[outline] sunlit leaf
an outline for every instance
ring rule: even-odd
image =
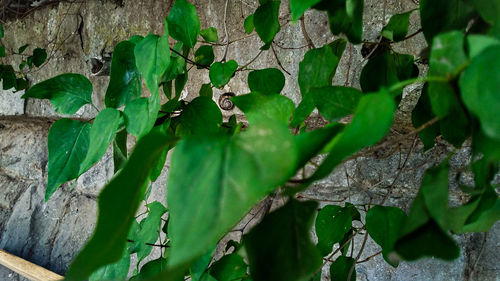
[[[290,3],[290,8],[292,15],[292,20],[297,20],[302,16],[305,11],[321,1],[322,0],[291,0]]]
[[[238,108],[240,108],[245,114],[250,124],[254,124],[260,120],[265,119],[275,120],[287,125],[295,108],[293,101],[286,97],[281,95],[268,95],[257,92],[249,94],[233,97],[232,100]]]
[[[217,42],[219,39],[217,31],[217,29],[213,27],[209,27],[200,31],[200,35],[207,41],[210,42]]]

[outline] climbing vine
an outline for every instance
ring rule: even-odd
[[[459,256],[459,247],[450,234],[488,231],[500,217],[500,201],[493,182],[500,158],[500,4],[498,0],[420,0],[419,9],[392,16],[381,32],[378,42],[363,42],[363,0],[290,0],[290,21],[298,21],[309,8],[327,13],[331,33],[341,37],[320,47],[311,47],[300,63],[297,80],[302,98],[298,107],[281,93],[285,84],[284,69],[271,68],[249,71],[251,61],[243,65],[234,58],[227,58],[229,41],[219,42],[218,30],[212,27],[202,29],[195,7],[186,0],[176,0],[165,20],[163,35],[134,36],[117,44],[113,52],[109,85],[106,91],[104,107],[92,121],[84,122],[63,117],[53,124],[48,135],[49,162],[46,201],[64,183],[76,179],[96,163],[112,144],[116,176],[103,188],[98,200],[99,214],[94,234],[70,266],[66,279],[71,280],[126,279],[130,265],[130,255],[136,253],[139,263],[150,254],[152,247],[161,247],[162,257],[135,268],[132,280],[183,280],[187,275],[193,280],[320,280],[323,266],[330,262],[331,280],[356,280],[356,267],[368,235],[377,243],[386,262],[395,267],[401,262],[428,257],[451,260]],[[458,149],[470,138],[473,156],[469,168],[474,174],[474,186],[462,187],[469,201],[461,206],[449,206],[448,160],[427,170],[408,214],[398,208],[385,205],[392,185],[383,200],[365,205],[366,216],[361,215],[357,206],[346,202],[341,205],[330,204],[318,210],[318,201],[305,199],[299,194],[315,182],[326,177],[340,164],[365,149],[375,146],[389,133],[404,88],[415,83],[424,83],[419,101],[412,113],[414,130],[410,135],[418,135],[426,150],[433,148],[438,135]],[[92,104],[92,83],[81,74],[65,73],[34,85],[25,92],[24,98],[49,99],[57,114],[74,115],[84,104]],[[261,52],[274,52],[275,37],[280,31],[280,1],[259,0],[259,7],[241,24],[246,33],[256,32],[262,41]],[[264,205],[266,215],[256,226],[243,233],[242,240],[226,243],[223,257],[213,262],[214,250],[217,244],[251,209],[268,196],[285,198],[287,202],[272,212]],[[224,97],[244,112],[248,123],[239,123],[233,115],[226,122],[213,98],[212,88],[224,88],[237,71],[248,71],[249,94]],[[360,74],[360,89],[331,84],[347,45],[363,43],[367,62]],[[172,150],[167,188],[167,202],[149,202],[145,218],[138,223],[135,217],[141,201],[148,198],[151,185],[160,174]],[[428,73],[420,74],[414,56],[397,52],[390,46],[422,32],[429,47],[419,61],[428,62]],[[198,97],[190,101],[182,100],[181,93],[188,79],[191,66],[206,70],[211,83],[202,86]],[[323,128],[307,128],[305,120],[316,109],[329,122]],[[324,160],[306,178],[296,176],[317,154],[325,154]],[[422,29],[408,35],[411,13],[420,13]],[[348,252],[350,245],[356,235],[365,235],[360,253]],[[213,45],[226,46],[223,58],[216,61]],[[138,139],[132,151],[127,150],[127,137],[130,133]],[[143,80],[150,94],[143,96]],[[314,228],[317,239],[313,241],[310,231]],[[339,122],[347,116],[352,116],[349,122]],[[162,104],[161,94],[168,100]]]

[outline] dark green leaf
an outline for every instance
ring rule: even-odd
[[[106,106],[116,108],[126,104],[131,101],[140,97],[142,93],[142,79],[136,65],[134,52],[135,44],[129,41],[123,41],[115,46],[111,63],[110,81],[106,90],[105,101]]]
[[[144,78],[147,86],[154,96],[157,92],[157,91],[161,76],[166,72],[170,62],[170,55],[168,39],[168,34],[161,36],[150,34],[134,47],[134,52],[137,68]],[[181,2],[186,0],[177,0],[176,3]]]
[[[21,54],[26,50],[29,45],[30,44],[26,44],[22,46],[20,48],[19,46],[18,53]]]
[[[162,82],[167,82],[175,79],[180,75],[185,72],[186,66],[186,62],[184,58],[178,55],[174,52],[172,52],[171,56],[171,60],[169,65],[163,77],[162,78]],[[175,45],[173,49],[178,53],[182,52],[183,44],[180,42]],[[168,99],[172,98],[169,96],[167,96]]]
[[[500,140],[500,106],[500,65],[491,62],[497,61],[500,57],[500,46],[497,45],[489,48],[473,59],[460,77],[459,84],[463,101],[469,110],[476,115],[477,115],[481,123],[481,129],[486,135],[496,140]]]
[[[405,13],[393,15],[390,20],[388,24],[381,30],[381,35],[388,39],[392,41],[398,42],[404,40],[408,32],[410,16],[413,10]]]
[[[110,108],[106,108],[97,115],[90,130],[89,137],[89,146],[88,151],[84,160],[80,165],[79,174],[81,174],[86,171],[100,159],[105,153],[114,137],[120,123],[120,111]]]
[[[149,131],[148,125],[150,120],[148,118],[149,100],[146,98],[139,98],[129,102],[126,106],[124,110],[124,114],[127,131],[131,134],[140,137]]]
[[[464,50],[464,36],[462,32],[456,31],[441,34],[435,37],[433,41],[432,46],[429,64],[429,75],[435,76],[452,77],[456,76],[458,71],[467,63],[467,57]]]
[[[471,3],[477,10],[483,19],[491,24],[497,23],[500,19],[500,1],[496,0],[469,0],[465,2],[467,2]]]
[[[130,37],[129,41],[134,44],[136,45],[141,42],[144,38],[143,36],[138,35],[134,35]]]
[[[160,257],[160,258],[150,261],[145,264],[141,267],[140,274],[131,278],[130,281],[146,280],[150,280],[149,278],[155,277],[157,275],[165,271],[166,271],[168,265],[168,261],[165,257]]]
[[[220,126],[222,123],[222,115],[220,110],[216,103],[212,99],[208,97],[197,97],[183,109],[182,115],[180,116],[180,120],[184,131],[188,134],[207,134],[216,133],[220,130]]]
[[[220,89],[224,87],[230,80],[238,67],[237,61],[231,60],[224,63],[220,62],[218,62],[214,63],[210,68],[209,75],[211,81],[214,86]]]
[[[90,81],[81,74],[76,74],[69,73],[65,74],[62,74],[39,83],[31,87],[22,97],[25,98],[49,99],[54,108],[55,111],[60,114],[67,114],[71,115],[75,113],[84,105],[92,103],[91,97],[93,89]]]
[[[340,256],[334,261],[330,267],[330,276],[332,281],[344,281],[348,280],[349,276],[350,269],[354,266],[356,261],[353,258],[349,257]],[[356,271],[354,268],[349,281],[356,281]]]
[[[279,94],[285,86],[285,77],[282,72],[278,69],[274,68],[266,68],[268,69],[255,70],[250,72],[248,76],[248,85],[251,91],[254,92],[270,93]]]
[[[168,28],[170,35],[175,39],[184,43],[188,48],[193,48],[197,41],[198,34],[200,33],[200,21],[194,5],[185,0],[175,0],[174,4],[167,19],[168,21]]]
[[[39,67],[44,63],[47,58],[47,54],[45,49],[39,48],[35,48],[33,52],[33,64],[37,67]]]
[[[336,124],[332,124],[326,126],[323,128],[306,133],[303,133],[295,137],[295,141],[298,146],[299,150],[299,162],[298,169],[305,165],[313,157],[320,153],[323,148],[343,129],[343,126]]]
[[[210,275],[214,277],[217,281],[224,281],[239,280],[247,275],[247,265],[241,256],[236,253],[232,253],[223,257],[212,265],[210,271]]]
[[[303,60],[299,65],[298,81],[302,96],[302,101],[294,115],[291,125],[293,127],[297,126],[314,110],[314,102],[309,92],[313,88],[328,86],[332,85],[332,80],[335,74],[339,62],[339,58],[328,44],[322,47],[323,48],[309,50],[305,55]]]
[[[244,27],[245,31],[247,34],[251,34],[255,28],[254,23],[254,14],[250,14],[245,20],[244,23]]]
[[[431,104],[428,92],[428,84],[425,84],[422,90],[421,95],[417,104],[412,112],[412,122],[414,127],[418,128],[423,125],[432,120],[435,116],[431,108]],[[428,127],[423,130],[418,134],[421,140],[424,145],[424,150],[428,150],[434,147],[436,137],[440,135],[440,130],[439,123],[436,123]]]
[[[4,36],[4,29],[2,24],[0,24],[0,38],[3,38]]]
[[[325,256],[332,252],[333,245],[341,241],[344,236],[351,228],[352,220],[352,216],[348,210],[335,205],[327,205],[318,214],[315,224],[315,228],[318,239],[318,244],[317,246],[323,256]]]
[[[310,92],[314,99],[315,104],[322,116],[331,122],[335,122],[348,115],[353,114],[358,103],[362,96],[362,93],[358,90],[353,88],[337,86],[328,86],[320,88],[313,88]]]
[[[213,50],[213,47],[209,45],[204,45],[197,49],[195,53],[195,57],[194,58],[196,63],[202,66],[210,66],[213,62],[215,58]]]
[[[200,31],[200,35],[207,41],[210,42],[217,42],[219,39],[217,31],[217,29],[213,27],[209,27]]]
[[[123,164],[126,160],[128,156],[127,149],[127,131],[124,129],[120,130],[122,131],[117,132],[115,138],[113,142],[113,154],[114,170],[115,174],[118,170],[120,170]]]
[[[202,96],[208,97],[208,98],[212,99],[213,95],[213,91],[210,83],[206,83],[208,84],[202,84],[201,88],[200,89],[199,95]]]
[[[48,171],[48,177],[45,198],[46,202],[60,185],[79,176],[79,168],[86,156],[89,144],[89,136],[90,124],[68,119],[59,119],[50,127],[48,138],[48,152],[49,156]]]
[[[390,264],[394,266],[398,266],[398,261],[391,261],[389,254],[394,251],[394,246],[399,236],[399,232],[407,215],[400,209],[395,207],[375,206],[367,212],[366,219],[366,229],[375,242],[381,246],[384,259]]]
[[[448,206],[448,166],[446,162],[437,167],[427,170],[422,182],[420,192],[422,192],[423,197],[429,216],[433,218],[441,227],[446,228],[446,217]]]
[[[168,210],[159,202],[155,201],[147,205],[148,211],[148,216],[140,222],[138,231],[132,234],[129,238],[134,241],[130,248],[130,253],[137,253],[138,263],[140,263],[143,259],[149,255],[152,249],[152,246],[147,244],[154,244],[158,239],[162,221],[161,219],[162,215]]]
[[[456,29],[464,29],[467,25],[474,15],[474,9],[463,0],[420,0],[420,11],[421,23],[424,35],[428,43],[430,44],[435,36],[440,33]]]
[[[286,97],[281,95],[270,95],[262,94],[258,92],[256,92],[245,95],[238,96],[231,98],[235,105],[243,111],[248,120],[251,125],[257,123],[259,120],[262,121],[262,119],[273,120],[287,124],[295,108],[293,101]]]
[[[172,164],[168,181],[167,196],[170,215],[169,233],[172,243],[171,262],[173,266],[190,261],[203,254],[243,217],[252,206],[294,174],[296,167],[297,153],[292,136],[286,127],[271,121],[264,124],[256,124],[246,131],[233,137],[223,135],[219,136],[187,137],[177,145],[172,156]]]
[[[335,1],[335,4],[329,3],[327,8],[329,21],[330,25],[330,29],[333,35],[337,35],[343,32],[351,43],[358,44],[362,42],[363,22],[363,12],[364,0],[346,0],[344,4],[343,1]]]
[[[17,80],[13,67],[10,65],[0,65],[0,77],[2,78],[2,82],[3,90],[8,90],[17,86]]]
[[[292,20],[297,20],[302,16],[305,11],[321,1],[322,0],[291,0],[290,3],[290,8],[292,15]]]
[[[310,230],[312,225],[317,205],[317,203],[312,201],[302,202],[291,199],[286,205],[266,216],[262,221],[246,235],[243,238],[248,257],[251,275],[256,280],[267,280],[282,281],[309,280],[321,265],[321,256],[311,240]]]
[[[122,258],[118,262],[106,265],[100,268],[96,271],[89,277],[89,281],[103,281],[107,280],[111,281],[118,280],[125,280],[128,274],[130,265],[130,254],[127,252],[125,252]]]
[[[130,157],[118,174],[108,183],[99,196],[98,204],[99,212],[97,223],[93,236],[72,263],[66,275],[68,280],[84,280],[94,271],[102,266],[118,261],[123,253],[129,231],[146,188],[149,177],[149,171],[164,151],[174,143],[175,139],[157,130],[153,130],[147,135],[140,139]]]
[[[18,91],[26,89],[29,85],[27,80],[23,78],[17,78],[16,81],[15,90]]]
[[[5,46],[0,46],[0,57],[5,57],[6,55],[6,53]]]
[[[258,35],[265,45],[261,48],[265,50],[269,48],[276,34],[280,31],[279,14],[280,1],[268,1],[264,4],[261,4],[256,10],[253,17],[253,22],[256,31]]]

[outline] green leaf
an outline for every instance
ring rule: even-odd
[[[363,94],[358,90],[353,88],[337,86],[327,86],[320,88],[314,88],[309,92],[313,97],[316,106],[323,117],[332,122],[335,122],[348,115],[353,114],[356,107]]]
[[[23,78],[17,78],[16,81],[15,90],[18,91],[23,90],[27,88],[28,88],[29,84],[27,80]]]
[[[3,24],[0,24],[0,38],[3,38],[4,36],[4,31]]]
[[[110,107],[117,108],[128,103],[128,102],[136,99],[140,97],[142,93],[142,78],[136,66],[136,62],[134,52],[135,44],[129,41],[122,41],[115,46],[112,57],[110,73],[110,80],[106,91],[105,102],[106,107]]]
[[[318,212],[316,219],[315,226],[316,234],[318,238],[318,244],[317,246],[322,256],[325,256],[332,252],[334,244],[338,243],[351,228],[352,221],[352,217],[346,208],[341,208],[340,206],[332,205],[327,205]]]
[[[119,171],[125,162],[128,156],[127,149],[127,131],[124,129],[120,130],[122,131],[117,132],[115,138],[113,142],[113,155],[114,171],[115,173]]]
[[[303,15],[305,11],[321,1],[322,0],[291,0],[290,3],[290,8],[292,15],[292,19],[293,21],[297,20]]]
[[[151,253],[152,246],[147,244],[154,244],[158,239],[162,221],[161,219],[162,215],[168,210],[159,202],[155,201],[146,205],[148,209],[148,216],[142,220],[139,224],[139,228],[136,233],[133,233],[130,239],[134,241],[130,248],[130,253],[137,253],[138,264]]]
[[[190,270],[192,281],[198,281],[203,280],[202,276],[204,275],[205,271],[210,263],[214,254],[215,250],[215,246],[214,248],[208,251],[194,262],[190,269]]]
[[[48,154],[49,158],[48,169],[48,176],[45,197],[46,202],[61,184],[76,178],[80,175],[79,171],[80,165],[86,156],[89,144],[89,136],[90,124],[68,119],[59,119],[50,127],[48,138]]]
[[[235,104],[239,108],[244,112],[248,120],[251,125],[263,120],[272,120],[280,122],[287,125],[295,108],[293,101],[286,97],[281,95],[268,95],[256,92],[245,95],[237,96],[231,99]]]
[[[147,133],[149,128],[148,127],[149,121],[148,116],[149,100],[146,98],[139,98],[129,102],[126,106],[124,110],[124,115],[127,131],[131,134],[135,136],[140,137]]]
[[[24,45],[20,47],[19,46],[18,53],[21,54],[27,49],[28,46],[29,48],[29,44],[26,44]]]
[[[89,136],[89,148],[84,160],[80,165],[79,174],[81,174],[88,170],[93,165],[98,162],[100,158],[104,155],[114,137],[120,123],[120,111],[110,108],[106,108],[97,115],[90,129]]]
[[[250,14],[245,20],[244,23],[244,27],[245,31],[247,34],[251,34],[255,28],[254,23],[254,14]]]
[[[131,278],[130,281],[147,280],[151,280],[151,278],[156,276],[161,273],[167,270],[168,262],[168,261],[165,257],[161,257],[159,258],[148,262],[142,266],[139,274]]]
[[[197,97],[184,108],[180,117],[180,121],[182,125],[184,131],[188,134],[196,134],[200,135],[207,134],[211,134],[219,132],[222,121],[222,115],[220,110],[216,103],[212,99],[208,97]]]
[[[248,76],[248,85],[251,91],[254,92],[270,93],[278,94],[282,91],[285,85],[285,77],[283,73],[279,69],[273,68],[266,68],[268,69],[255,70],[250,72]]]
[[[39,48],[35,48],[33,52],[33,64],[37,67],[39,67],[44,63],[47,58],[47,54],[45,49]]]
[[[213,62],[215,58],[213,50],[213,47],[209,45],[206,45],[202,46],[196,50],[194,59],[196,63],[202,66],[210,66]]]
[[[420,11],[421,23],[424,35],[428,43],[431,44],[432,40],[437,34],[456,29],[465,29],[468,23],[474,15],[474,10],[472,6],[467,4],[466,1],[460,0],[420,0]]]
[[[381,246],[384,259],[393,266],[397,267],[399,262],[392,260],[389,255],[394,250],[394,246],[399,236],[399,232],[407,216],[401,209],[395,207],[375,206],[367,212],[366,219],[366,229],[375,242]]]
[[[483,19],[489,23],[492,24],[498,23],[500,19],[500,1],[496,0],[468,0],[470,1],[465,1],[471,3],[477,10]]]
[[[256,31],[258,35],[265,44],[262,48],[264,50],[268,50],[276,34],[280,31],[279,14],[280,1],[268,1],[264,4],[261,4],[256,10],[253,17],[253,22]]]
[[[107,280],[111,281],[116,280],[125,280],[128,274],[130,266],[130,254],[126,251],[123,256],[120,260],[115,263],[109,264],[104,266],[100,268],[96,271],[89,277],[89,281],[102,281]]]
[[[464,50],[464,36],[462,32],[456,31],[441,34],[435,37],[433,41],[429,63],[429,75],[435,76],[452,77],[456,76],[458,71],[466,65],[468,60]]]
[[[184,43],[188,48],[193,48],[197,41],[198,34],[200,34],[200,21],[194,5],[185,0],[175,0],[174,4],[167,18],[168,22],[168,30],[171,36],[175,39]]]
[[[251,208],[255,204],[294,174],[296,165],[297,153],[292,136],[286,127],[271,121],[263,124],[255,124],[248,130],[233,137],[227,135],[196,137],[187,136],[175,149],[172,156],[172,164],[168,180],[167,197],[170,214],[169,234],[172,241],[171,265],[175,266],[195,259],[204,253],[233,227]]]
[[[496,140],[500,140],[500,109],[500,66],[492,62],[500,59],[499,50],[500,52],[500,46],[494,46],[487,49],[473,59],[460,77],[459,84],[463,101],[469,110],[478,117],[481,123],[481,129],[486,135]]]
[[[170,55],[168,39],[168,35],[161,36],[150,34],[148,34],[142,41],[135,46],[134,52],[137,68],[144,78],[147,86],[154,96],[157,92],[157,91],[161,76],[166,72],[170,62]],[[183,0],[177,0],[175,3],[185,1]]]
[[[335,137],[331,151],[313,175],[308,179],[304,185],[306,186],[316,180],[328,176],[333,169],[345,158],[353,154],[363,148],[375,144],[383,138],[389,131],[392,125],[394,116],[395,106],[393,99],[386,90],[380,92],[363,96],[359,102],[351,122],[344,130],[344,131]]]
[[[118,173],[104,188],[99,197],[98,203],[99,213],[94,233],[84,248],[73,261],[66,275],[67,280],[84,280],[99,267],[118,261],[123,253],[130,229],[148,182],[150,169],[157,161],[165,149],[174,144],[176,140],[158,130],[154,130],[138,141],[129,159]]]
[[[349,257],[340,256],[331,264],[330,269],[330,274],[331,280],[339,281],[343,281],[348,280],[350,269],[354,266],[356,261],[353,258]],[[356,281],[356,270],[354,269],[351,275],[351,277],[349,281]]]
[[[343,129],[343,126],[336,124],[330,124],[320,129],[301,134],[295,137],[295,141],[299,149],[299,162],[298,168],[300,168],[307,164],[310,159],[320,153],[323,148]]]
[[[429,214],[441,227],[446,228],[446,217],[448,206],[448,164],[446,162],[437,167],[427,170],[422,182],[420,190],[422,193],[426,208]]]
[[[217,31],[217,29],[213,27],[209,27],[200,31],[200,35],[204,38],[203,39],[209,42],[217,42],[219,39]]]
[[[467,36],[467,40],[468,52],[469,58],[473,59],[474,58],[480,54],[485,50],[491,46],[500,45],[500,40],[496,38],[483,35],[471,34]]]
[[[0,46],[0,57],[5,57],[6,55],[6,53],[5,46]]]
[[[208,84],[202,84],[201,88],[200,89],[199,94],[200,96],[209,97],[211,100],[213,96],[213,91],[211,86],[210,83],[206,83]]]
[[[414,127],[418,128],[433,119],[435,116],[431,108],[431,103],[430,98],[428,92],[428,84],[425,84],[422,90],[421,95],[417,104],[412,112],[412,122]],[[440,130],[439,123],[434,123],[434,124],[426,128],[420,132],[418,134],[421,140],[424,145],[424,150],[428,150],[434,147],[436,137],[440,135]]]
[[[84,105],[92,103],[91,97],[93,89],[90,81],[81,74],[66,73],[68,74],[62,74],[34,85],[21,98],[28,98],[28,97],[40,99],[49,99],[54,108],[55,111],[60,114],[67,114],[71,115],[75,113]]]
[[[220,89],[224,87],[230,80],[234,74],[238,66],[237,62],[233,60],[230,60],[224,63],[222,62],[217,62],[213,64],[210,68],[209,75],[211,81],[214,86]]]
[[[232,253],[223,257],[212,265],[210,269],[210,275],[214,277],[217,281],[224,281],[239,280],[247,275],[247,265],[241,256],[236,253]]]
[[[255,227],[247,234],[243,238],[249,261],[251,276],[256,280],[294,281],[302,280],[306,281],[313,277],[314,273],[321,265],[321,256],[311,240],[310,230],[312,225],[317,205],[317,202],[309,201],[305,202],[301,202],[291,199],[286,205],[275,211],[269,214]]]
[[[314,101],[309,92],[312,88],[322,87],[331,85],[339,62],[339,58],[328,44],[321,48],[309,50],[305,55],[304,58],[299,65],[298,81],[302,96],[302,101],[294,115],[291,125],[293,127],[297,126],[314,110]]]
[[[345,1],[335,1],[338,3],[332,4],[326,4],[330,6],[327,8],[330,27],[330,29],[333,35],[337,35],[341,33],[345,34],[351,43],[358,44],[362,42],[363,22],[363,14],[364,0],[346,0],[345,3],[341,3]]]
[[[404,40],[408,32],[410,16],[413,10],[405,13],[393,15],[390,20],[388,24],[381,30],[381,35],[388,39],[392,41],[398,42]]]

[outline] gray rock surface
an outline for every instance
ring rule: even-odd
[[[63,185],[48,202],[44,202],[47,160],[47,136],[50,125],[58,117],[48,101],[20,99],[22,92],[0,91],[0,248],[62,274],[92,233],[96,218],[98,193],[114,173],[110,150],[100,162],[79,178],[71,191],[71,183]],[[30,42],[29,53],[35,46],[47,48],[50,60],[44,65],[27,73],[28,80],[35,83],[65,72],[81,73],[90,79],[94,86],[93,101],[97,108],[104,108],[104,96],[109,78],[101,76],[90,76],[90,58],[110,53],[118,42],[135,34],[146,35],[150,32],[161,34],[163,30],[163,19],[171,7],[172,1],[133,0],[115,1],[90,0],[78,2],[66,1],[36,10],[26,18],[6,23],[4,43],[9,51]],[[365,154],[340,166],[327,178],[316,183],[301,196],[320,199],[323,205],[345,200],[357,204],[381,201],[386,196],[388,187],[393,185],[386,203],[407,210],[416,194],[425,169],[441,161],[452,149],[439,139],[435,149],[423,153],[420,143],[412,150],[413,137],[403,141],[394,143],[383,150]],[[500,235],[500,223],[488,234],[461,235],[456,237],[462,248],[461,258],[449,263],[431,259],[402,264],[397,268],[390,267],[378,256],[357,266],[358,280],[500,280]],[[225,33],[224,14],[226,0],[195,0],[195,4],[200,15],[202,28],[213,26],[218,29],[220,42],[235,41],[228,45],[228,59],[236,59],[241,66],[256,58],[262,45],[255,33],[246,36],[242,26],[243,19],[254,11],[258,5],[258,0],[228,0],[226,19],[228,38]],[[280,47],[261,53],[249,67],[253,69],[269,67],[284,68],[288,73],[284,93],[296,103],[301,100],[297,83],[298,65],[307,50],[307,44],[301,24],[288,22],[288,1],[283,1],[281,12],[283,26],[275,41]],[[375,41],[384,24],[392,14],[417,8],[417,4],[411,0],[366,0],[364,40]],[[361,55],[361,46],[348,46],[334,80],[335,84],[359,87],[357,82],[365,61]],[[457,189],[457,181],[470,184],[472,176],[462,170],[471,156],[466,144],[451,160],[452,172],[450,172],[452,204],[464,203],[465,198]],[[317,11],[309,11],[304,15],[305,30],[315,46],[319,47],[335,38],[330,35],[325,14]],[[406,90],[390,140],[411,130],[409,115],[418,98],[420,84]],[[194,69],[189,72],[190,78],[183,95],[189,100],[196,96],[202,83],[209,83],[208,71]],[[214,101],[223,93],[231,91],[238,95],[248,92],[246,72],[240,71],[223,90],[214,90]],[[407,41],[394,45],[395,50],[416,55],[427,45],[420,34]],[[150,199],[165,202],[168,164],[155,184]],[[21,280],[25,279],[0,266],[0,280]],[[89,119],[95,116],[96,110],[86,105],[74,117]],[[380,250],[374,242],[369,240],[361,259],[366,258]],[[410,33],[419,30],[418,12],[411,15]],[[217,60],[222,59],[227,45],[213,46]],[[257,207],[238,227],[244,226],[254,215],[259,216]],[[242,113],[235,109],[223,112],[225,116]],[[325,122],[319,117],[309,119],[312,124]],[[358,252],[362,241],[356,237],[354,247]],[[21,57],[14,57],[6,63],[18,64]],[[238,233],[231,233],[225,240],[239,238]],[[161,254],[156,248],[149,259],[157,257]],[[412,153],[405,166],[405,156],[411,149]],[[324,279],[329,278],[328,267],[324,268]],[[275,200],[273,209],[283,203],[279,200]],[[133,145],[134,141],[131,137],[128,142]],[[256,224],[257,218],[248,225]],[[311,172],[312,166],[304,172]]]

